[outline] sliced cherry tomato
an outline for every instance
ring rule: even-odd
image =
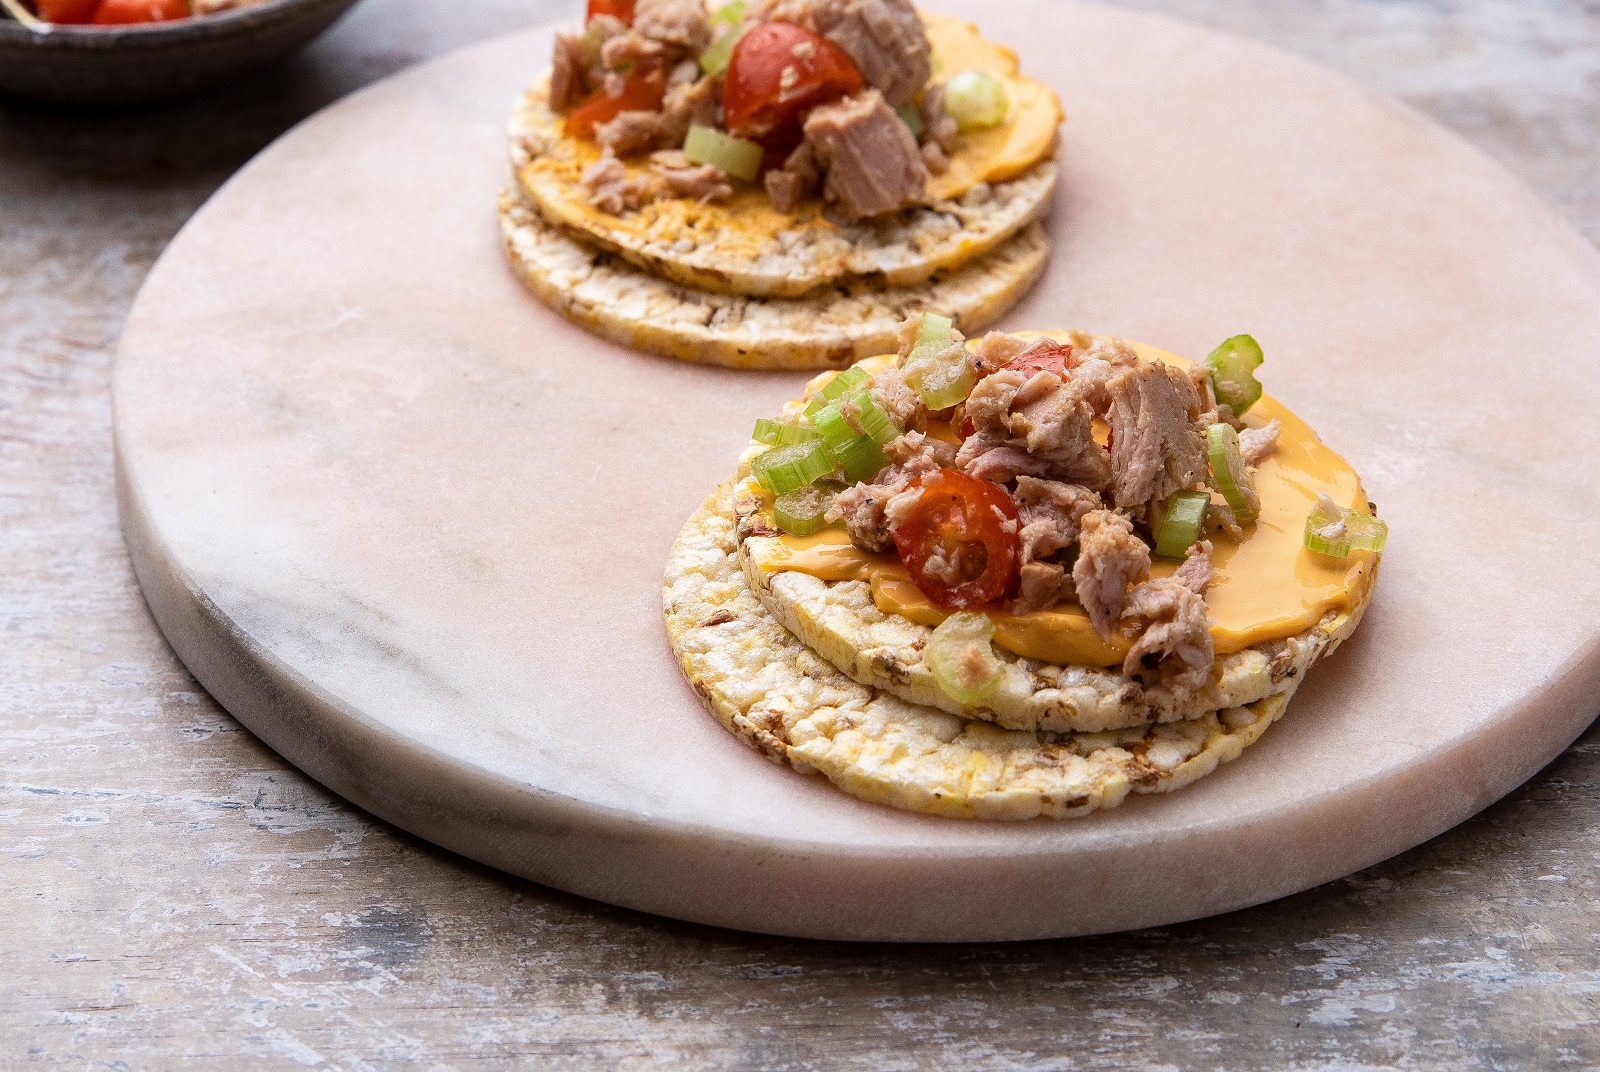
[[[623,91],[618,97],[611,97],[603,87],[575,109],[566,119],[564,131],[567,136],[589,139],[595,138],[595,125],[609,121],[623,111],[655,111],[661,108],[665,92],[665,76],[658,68],[645,72],[634,71],[624,76]]]
[[[744,34],[734,47],[726,73],[724,93],[725,117],[730,134],[771,143],[798,142],[801,112],[860,90],[866,84],[852,59],[833,42],[802,27],[781,21],[756,25]]]
[[[942,469],[913,483],[922,493],[912,512],[891,531],[898,551],[917,588],[936,605],[947,610],[968,609],[990,603],[1006,595],[1017,581],[1021,553],[1018,510],[1009,494],[1000,486],[951,469]]]
[[[188,0],[101,0],[93,19],[95,25],[125,25],[171,21],[190,17],[191,12]]]
[[[586,22],[599,15],[606,15],[611,16],[630,26],[634,20],[635,12],[635,0],[587,0]]]
[[[91,23],[100,0],[37,0],[35,5],[37,16],[47,22],[65,25]]]
[[[1008,369],[1020,372],[1027,376],[1032,376],[1035,372],[1050,371],[1065,380],[1066,371],[1071,365],[1073,351],[1071,346],[1063,344],[1047,339],[1041,339],[1007,365]]]

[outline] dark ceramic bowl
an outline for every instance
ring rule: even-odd
[[[172,100],[191,95],[268,67],[320,34],[358,0],[268,0],[262,4],[208,16],[150,25],[112,28],[65,26],[36,31],[0,15],[0,91],[39,100],[94,106],[134,106]]]

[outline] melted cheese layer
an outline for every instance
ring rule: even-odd
[[[1316,625],[1328,611],[1352,609],[1361,599],[1376,556],[1357,550],[1344,560],[1321,555],[1303,547],[1304,523],[1322,493],[1340,504],[1367,513],[1367,501],[1357,473],[1301,420],[1271,396],[1264,396],[1246,416],[1247,424],[1260,426],[1275,418],[1283,425],[1275,450],[1254,473],[1262,504],[1260,518],[1244,527],[1243,539],[1235,540],[1218,531],[1210,533],[1216,575],[1205,595],[1212,636],[1218,656],[1298,634]],[[870,555],[851,546],[843,528],[832,527],[807,537],[750,538],[746,551],[764,572],[797,571],[826,580],[869,581],[877,608],[935,627],[948,615],[923,597],[895,555]],[[1061,665],[1120,666],[1133,638],[1115,636],[1110,644],[1100,638],[1081,609],[1070,605],[1018,617],[998,610],[987,612],[996,625],[996,643],[1018,655]],[[1187,368],[1183,358],[1133,342],[1141,357]],[[1152,566],[1152,577],[1170,576],[1179,563],[1156,558]]]

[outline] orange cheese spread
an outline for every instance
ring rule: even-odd
[[[1331,610],[1352,608],[1360,599],[1376,556],[1358,549],[1342,560],[1310,551],[1303,546],[1304,523],[1323,493],[1341,505],[1367,513],[1367,500],[1356,472],[1302,421],[1275,399],[1265,395],[1248,412],[1246,423],[1257,427],[1277,418],[1282,426],[1275,450],[1259,464],[1254,475],[1261,502],[1260,518],[1245,525],[1241,540],[1213,530],[1215,576],[1204,596],[1217,656],[1305,632]],[[747,540],[747,553],[763,572],[798,571],[826,580],[861,580],[869,582],[877,608],[935,627],[948,615],[922,596],[895,555],[873,555],[852,547],[843,528],[835,526],[806,537],[782,536]],[[1021,656],[1063,665],[1106,666],[1121,665],[1134,636],[1102,640],[1081,608],[1067,605],[1018,617],[996,609],[988,612],[996,627],[995,643]],[[1132,342],[1141,356],[1187,369],[1187,361],[1155,348]],[[1152,577],[1170,576],[1179,563],[1155,558]]]

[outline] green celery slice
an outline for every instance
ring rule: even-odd
[[[976,372],[962,347],[954,340],[953,321],[947,317],[929,312],[923,314],[915,342],[902,367],[902,375],[906,383],[918,392],[927,408],[935,411],[947,409],[965,400],[977,380]]]
[[[800,424],[792,424],[761,418],[756,421],[752,435],[752,439],[758,442],[774,446],[785,446],[807,440],[820,438],[820,433],[812,426]]]
[[[699,67],[704,75],[715,76],[725,72],[730,62],[733,49],[745,31],[741,26],[735,24],[716,38],[701,54],[698,59]],[[742,3],[728,6],[744,7]],[[714,17],[713,24],[717,23]]]
[[[1208,493],[1197,491],[1183,491],[1175,494],[1167,502],[1158,528],[1154,554],[1159,557],[1181,559],[1185,557],[1187,552],[1199,539],[1203,530],[1210,499]]]
[[[853,482],[869,482],[877,476],[879,472],[890,464],[890,459],[870,437],[862,435],[843,447],[833,450],[834,456],[847,477]]]
[[[903,431],[873,399],[866,388],[858,388],[844,399],[854,410],[854,420],[864,433],[880,446],[885,445],[900,435]]]
[[[905,382],[916,390],[929,410],[938,411],[953,407],[966,399],[977,381],[976,371],[966,356],[964,349],[958,348],[948,352],[949,357],[931,356],[913,364],[909,362],[903,371]]]
[[[850,390],[866,384],[870,377],[864,369],[854,366],[838,372],[819,390],[805,409],[805,414],[809,419],[818,411]]]
[[[713,165],[732,177],[745,181],[752,181],[759,172],[765,151],[759,144],[727,134],[707,126],[691,124],[682,149],[685,157],[692,163]]]
[[[851,481],[869,481],[890,462],[888,458],[871,436],[857,433],[844,418],[837,401],[829,403],[812,416],[812,421],[821,433],[825,444]]]
[[[779,495],[804,487],[835,470],[835,462],[825,443],[818,438],[784,446],[774,447],[758,456],[751,462],[752,471],[758,482],[768,492]]]
[[[1219,422],[1208,427],[1206,431],[1207,449],[1213,484],[1226,500],[1238,521],[1242,522],[1254,520],[1257,514],[1250,501],[1255,490],[1252,477],[1243,460],[1237,432],[1229,425]]]
[[[742,23],[745,17],[747,6],[746,0],[733,0],[733,2],[725,4],[717,8],[710,17],[710,21],[713,26],[719,25],[738,26]]]
[[[1009,106],[1006,90],[1002,83],[987,73],[973,69],[968,69],[955,74],[945,85],[945,107],[962,132],[977,129],[988,129],[998,126],[1005,120]]]
[[[1363,549],[1380,553],[1386,544],[1388,535],[1388,525],[1376,517],[1351,509],[1341,508],[1326,495],[1321,495],[1316,509],[1307,517],[1303,541],[1307,548],[1318,553],[1340,558],[1347,557],[1353,549]]]
[[[825,516],[836,494],[836,490],[813,484],[778,496],[774,506],[774,517],[778,528],[793,535],[802,536],[809,535],[825,527],[828,523]]]
[[[1258,343],[1249,335],[1237,335],[1226,340],[1218,346],[1202,362],[1210,375],[1217,402],[1230,406],[1235,416],[1242,416],[1262,395],[1264,389],[1253,373],[1264,362],[1264,355]]]
[[[907,358],[907,363],[941,352],[954,344],[952,318],[926,311],[922,316],[913,348]]]
[[[941,689],[964,706],[979,703],[995,691],[1003,677],[1005,665],[994,652],[992,642],[995,631],[994,623],[986,614],[962,611],[951,615],[933,631],[924,652],[925,661]],[[975,650],[979,658],[970,657]]]

